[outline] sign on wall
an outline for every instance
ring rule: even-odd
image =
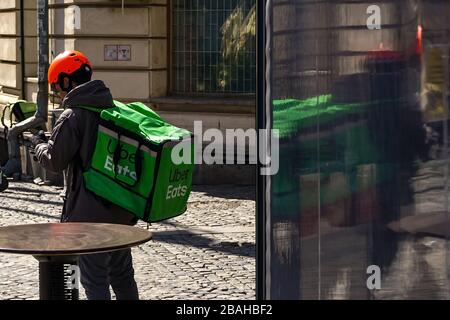
[[[131,61],[131,45],[105,45],[104,48],[104,61]]]
[[[129,45],[119,45],[118,48],[118,60],[121,61],[131,61],[131,46]]]

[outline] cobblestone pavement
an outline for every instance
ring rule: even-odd
[[[186,213],[178,217],[165,222],[152,224],[149,228],[154,234],[153,240],[133,249],[134,266],[141,299],[254,299],[255,280],[254,187],[218,186],[196,186],[191,195]],[[58,222],[62,205],[59,195],[61,189],[57,187],[41,186],[23,182],[12,182],[9,189],[0,194],[0,226],[33,223]],[[38,279],[38,265],[36,260],[29,256],[0,253],[0,299],[39,299]],[[146,223],[139,222],[138,227],[147,228]],[[85,299],[84,290],[80,290],[80,298]]]

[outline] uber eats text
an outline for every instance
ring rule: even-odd
[[[105,159],[104,165],[104,169],[110,172],[115,173],[117,167],[117,174],[120,175],[126,176],[136,181],[138,177],[135,170],[136,160],[136,153],[130,152],[120,144],[119,149],[119,160],[117,166],[114,165],[114,159],[113,155],[116,147],[111,145],[113,140],[109,140],[107,147],[108,154]],[[169,174],[168,181],[169,183],[165,195],[166,200],[172,199],[185,196],[188,191],[188,187],[187,185],[189,178],[190,170],[186,169],[172,168]]]
[[[120,175],[127,176],[136,181],[137,177],[136,172],[132,170],[135,168],[135,160],[136,154],[128,152],[126,148],[119,146],[120,150],[119,155],[119,164],[117,164],[117,174]],[[114,154],[115,150],[111,146],[112,139],[107,144],[107,150],[110,155],[107,155],[104,166],[105,169],[111,172],[115,173],[114,159],[112,155]],[[122,160],[127,160],[128,164],[126,165],[121,164]]]

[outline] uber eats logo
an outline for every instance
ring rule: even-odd
[[[185,196],[187,191],[187,187],[186,183],[189,175],[189,169],[181,170],[177,168],[173,169],[171,169],[169,177],[169,185],[167,189],[166,196],[166,200]]]
[[[130,151],[122,145],[120,145],[119,155],[119,159],[117,167],[117,174],[120,175],[127,176],[134,180],[137,180],[135,169],[135,152]],[[107,146],[108,155],[106,157],[104,165],[104,168],[109,171],[115,173],[114,159],[113,156],[114,155],[116,146],[111,145],[112,140],[110,139]]]
[[[109,139],[106,145],[106,156],[101,162],[103,169],[110,173],[127,177],[135,181],[138,179],[136,172],[136,148],[127,144],[121,144],[117,147],[117,141],[113,139]],[[160,170],[167,172],[163,169],[167,167],[168,177],[164,174],[167,180],[163,181],[159,178],[157,188],[163,192],[166,200],[181,198],[187,195],[190,182],[191,173],[189,168],[177,166],[170,161],[161,162]],[[143,172],[143,180],[151,184],[153,177],[147,175],[152,175],[153,173],[149,171],[147,172]],[[115,164],[115,154],[118,160]]]

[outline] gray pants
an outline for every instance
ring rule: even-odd
[[[81,283],[85,290],[88,300],[111,300],[111,296],[109,288],[111,286],[116,296],[117,300],[138,300],[139,298],[137,286],[134,277],[134,271],[132,263],[131,248],[107,253],[84,255],[79,258],[80,277]]]

